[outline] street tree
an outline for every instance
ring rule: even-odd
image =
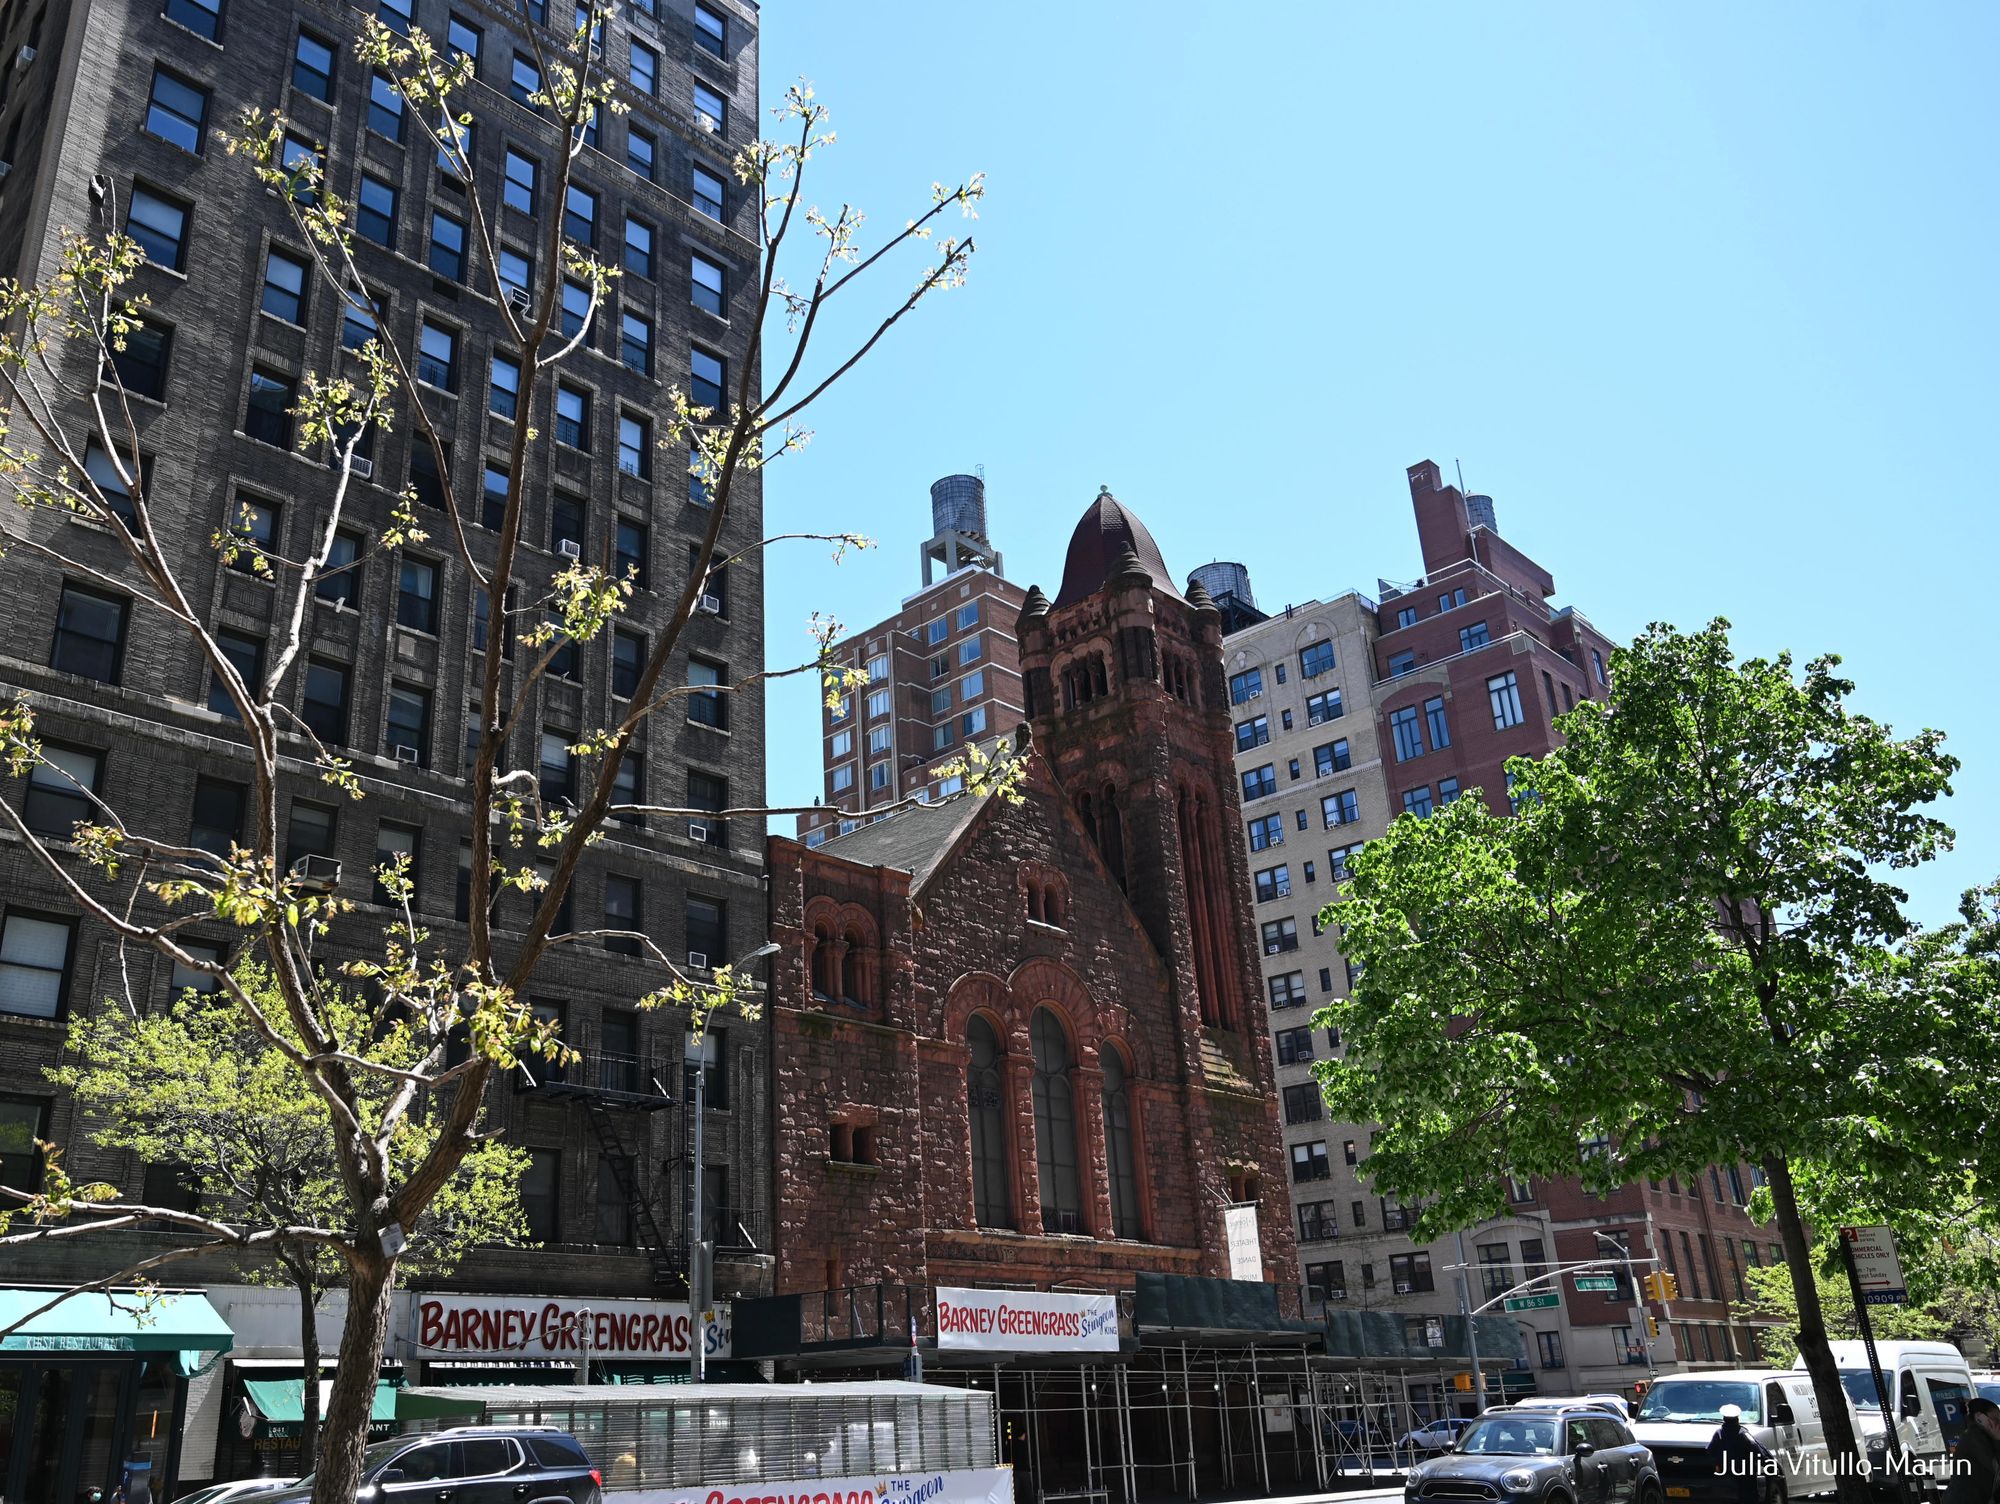
[[[751,350],[718,400],[670,388],[660,418],[660,449],[695,473],[709,511],[685,581],[652,618],[630,696],[571,746],[581,777],[572,800],[544,801],[535,774],[537,688],[559,655],[607,635],[632,604],[633,578],[606,563],[573,558],[552,574],[522,551],[535,428],[514,424],[503,496],[462,495],[444,451],[441,401],[369,287],[354,205],[334,192],[327,157],[272,111],[254,111],[227,129],[227,146],[287,213],[329,300],[378,332],[336,370],[306,372],[294,412],[299,448],[327,461],[320,481],[301,479],[293,504],[312,519],[305,548],[284,554],[258,540],[248,518],[207,540],[222,555],[272,580],[276,600],[264,659],[246,666],[204,621],[188,577],[194,528],[173,497],[149,494],[139,423],[116,356],[144,317],[132,283],[145,253],[123,233],[66,230],[57,273],[36,285],[0,284],[0,491],[19,503],[0,524],[9,561],[36,557],[119,594],[184,638],[238,724],[251,810],[243,837],[219,856],[161,829],[154,809],[119,809],[77,784],[90,813],[69,834],[83,868],[1,802],[0,819],[84,920],[125,947],[144,947],[213,985],[328,1113],[342,1201],[306,1225],[226,1231],[243,1251],[313,1242],[343,1264],[349,1301],[314,1484],[315,1504],[352,1504],[399,1259],[475,1146],[498,1130],[485,1112],[490,1086],[523,1058],[565,1048],[527,1002],[530,982],[555,947],[615,939],[639,948],[634,1001],[696,1019],[757,1006],[755,986],[726,967],[694,972],[644,932],[558,929],[577,863],[611,815],[731,818],[757,828],[778,809],[677,810],[621,794],[620,763],[648,719],[695,696],[741,695],[787,674],[815,675],[831,700],[853,693],[866,675],[830,662],[838,623],[815,614],[813,655],[720,685],[677,683],[671,665],[716,570],[780,538],[721,547],[731,516],[754,513],[757,473],[806,444],[808,410],[932,294],[961,285],[976,247],[954,227],[984,196],[979,175],[941,186],[877,238],[851,203],[822,212],[803,193],[810,164],[833,142],[825,109],[803,83],[775,111],[779,138],[742,147],[733,168],[757,206],[758,274],[746,298]],[[343,885],[285,863],[279,815],[289,790],[317,782],[352,800],[366,792],[353,764],[292,710],[317,591],[353,564],[335,552],[369,433],[405,428],[431,447],[441,485],[435,510],[406,495],[374,546],[392,553],[433,531],[526,652],[486,652],[469,694],[479,731],[463,796],[473,872],[530,897],[533,917],[501,943],[487,905],[472,903],[464,936],[432,935],[405,901],[387,929],[368,935]],[[533,413],[585,337],[615,273],[546,215],[539,263],[552,271],[529,296],[498,282],[500,214],[472,167],[471,58],[370,21],[356,48],[358,65],[386,80],[442,169],[460,183],[488,312],[520,363],[519,411]],[[606,0],[580,0],[573,33],[549,34],[524,4],[519,28],[540,79],[525,101],[566,132],[570,149],[549,166],[553,202],[561,205],[596,114],[621,108],[595,40]],[[19,1187],[11,1241],[86,1235],[156,1210],[102,1200],[56,1174],[42,1187]],[[31,695],[0,711],[0,756],[15,777],[46,765]],[[270,980],[260,991],[185,939],[187,925],[226,921]],[[59,522],[74,515],[98,523],[118,547],[115,565],[77,556]],[[1007,786],[1021,767],[1004,748],[990,761],[965,765],[969,793]],[[369,1001],[357,1017],[331,1003],[321,978],[332,971]],[[786,537],[826,543],[837,557],[866,539],[831,527]],[[564,283],[588,294],[580,328],[564,324]],[[481,514],[495,523],[475,549],[467,528]],[[469,1040],[465,1059],[447,1058],[453,1030]],[[889,277],[872,313],[855,306]]]
[[[320,1348],[316,1315],[324,1293],[345,1283],[348,1269],[335,1250],[316,1237],[285,1237],[284,1230],[341,1222],[346,1194],[333,1144],[333,1118],[320,1095],[301,1091],[291,1056],[272,1046],[231,999],[189,990],[166,1011],[134,1015],[116,1003],[71,1023],[68,1062],[47,1072],[54,1083],[67,1088],[92,1126],[88,1136],[98,1147],[131,1151],[142,1163],[173,1168],[193,1203],[161,1216],[167,1228],[195,1233],[203,1252],[226,1256],[261,1229],[277,1230],[263,1257],[247,1260],[242,1273],[253,1282],[286,1284],[298,1293],[303,1374],[302,1470],[309,1470],[318,1445]],[[526,1232],[518,1187],[528,1159],[523,1151],[489,1139],[473,1146],[409,1232],[409,1245],[397,1264],[399,1276],[448,1274],[474,1246],[520,1241]],[[413,1110],[389,1141],[390,1174],[400,1176],[430,1153],[443,1104],[432,1100]],[[328,1018],[347,1037],[360,1033],[370,1009],[350,991],[324,980],[319,990]],[[235,975],[279,1031],[298,1047],[266,972],[247,962]],[[419,1065],[428,1047],[412,1030],[395,1028],[371,1052],[387,1067]],[[394,1087],[390,1076],[367,1073],[356,1078],[363,1111],[374,1125]],[[93,1202],[114,1209],[119,1202],[99,1192]]]
[[[1857,1184],[1870,1205],[1917,1193],[1978,1197],[1995,1170],[1980,1148],[1994,1117],[1979,1100],[2000,1062],[1991,966],[1963,943],[1937,943],[1914,929],[1892,876],[1946,849],[1951,832],[1925,809],[1946,793],[1956,765],[1933,730],[1905,739],[1851,709],[1836,660],[1736,659],[1721,620],[1691,634],[1655,625],[1615,661],[1609,700],[1585,702],[1559,722],[1566,741],[1543,759],[1507,762],[1514,816],[1467,796],[1428,818],[1403,817],[1358,857],[1345,894],[1323,911],[1359,972],[1354,991],[1315,1020],[1342,1031],[1344,1057],[1316,1067],[1337,1117],[1380,1124],[1367,1171],[1383,1190],[1425,1199],[1424,1230],[1463,1226],[1502,1210],[1508,1176],[1579,1177],[1589,1190],[1701,1174],[1712,1164],[1746,1161],[1762,1169],[1798,1306],[1797,1336],[1837,1451],[1856,1450],[1828,1344],[1801,1181]],[[1860,1479],[1841,1478],[1842,1504],[1860,1504]]]
[[[1898,1247],[1910,1297],[1906,1303],[1870,1306],[1871,1329],[1878,1340],[1951,1340],[1972,1352],[1993,1351],[2000,1342],[2000,1289],[1994,1282],[1992,1239],[1976,1234],[1967,1247],[1937,1251],[1937,1257],[1911,1259],[1909,1245]],[[1760,1324],[1771,1355],[1782,1362],[1798,1351],[1798,1301],[1788,1270],[1779,1265],[1744,1270],[1746,1298],[1732,1306],[1737,1318]],[[1829,1340],[1857,1339],[1861,1334],[1851,1289],[1835,1242],[1823,1241],[1815,1245],[1816,1295]]]

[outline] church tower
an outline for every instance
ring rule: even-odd
[[[1175,980],[1184,1054],[1191,1075],[1218,1087],[1237,1085],[1267,1099],[1275,1090],[1268,1054],[1230,722],[1224,681],[1220,612],[1198,584],[1183,596],[1146,526],[1105,488],[1086,510],[1069,543],[1060,590],[1055,600],[1031,588],[1017,626],[1032,736]],[[1231,1199],[1255,1199],[1255,1167],[1246,1166],[1244,1180],[1230,1186]]]

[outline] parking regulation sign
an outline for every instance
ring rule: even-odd
[[[1841,1232],[1865,1304],[1906,1304],[1907,1295],[1892,1231],[1888,1226],[1842,1227]]]

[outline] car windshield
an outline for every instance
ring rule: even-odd
[[[1713,1423],[1721,1420],[1720,1409],[1727,1404],[1739,1407],[1745,1422],[1755,1424],[1761,1419],[1760,1388],[1755,1382],[1675,1380],[1655,1383],[1646,1394],[1636,1416],[1638,1422],[1685,1423]]]
[[[409,1447],[414,1438],[405,1435],[372,1444],[365,1450],[362,1466],[362,1477],[367,1477],[388,1460],[399,1452]],[[299,1479],[295,1487],[302,1489],[310,1487],[314,1481],[314,1474],[309,1474]]]
[[[1866,1370],[1840,1370],[1841,1381],[1855,1409],[1880,1413],[1881,1405],[1873,1374]]]
[[[1979,1396],[1991,1401],[2000,1402],[2000,1382],[1986,1382],[1982,1381],[1975,1384]]]
[[[1471,1427],[1460,1440],[1458,1450],[1465,1453],[1485,1455],[1551,1455],[1555,1454],[1559,1423],[1554,1419],[1506,1416],[1484,1418]]]

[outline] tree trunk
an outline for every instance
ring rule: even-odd
[[[307,1260],[294,1267],[293,1272],[300,1301],[300,1328],[303,1382],[302,1387],[302,1419],[300,1433],[299,1469],[302,1476],[315,1470],[320,1429],[319,1382],[321,1355],[316,1323],[318,1292],[308,1255]]]
[[[1802,1222],[1787,1161],[1780,1155],[1764,1160],[1797,1307],[1798,1343],[1820,1412],[1839,1504],[1868,1504],[1872,1493],[1860,1470],[1864,1459],[1827,1334],[1806,1232]]]
[[[386,1341],[394,1286],[395,1262],[364,1246],[350,1266],[349,1299],[313,1482],[312,1504],[354,1504],[361,1482],[361,1470],[382,1354]]]

